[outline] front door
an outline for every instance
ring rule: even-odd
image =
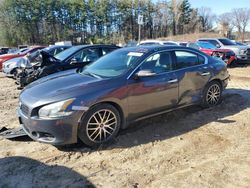
[[[136,72],[143,71],[141,70],[150,71],[156,74],[149,76],[137,77],[137,79],[132,76],[128,81],[128,96],[129,118],[130,120],[135,119],[148,114],[155,113],[162,110],[173,107],[177,104],[178,98],[178,81],[173,71],[172,53],[168,51],[164,52],[160,52],[152,55],[146,59]]]

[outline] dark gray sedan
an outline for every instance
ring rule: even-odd
[[[29,85],[20,95],[20,106],[18,110],[20,124],[26,133],[33,139],[39,141],[58,145],[76,143],[79,137],[86,144],[92,146],[107,142],[117,135],[120,129],[126,128],[131,123],[146,118],[173,110],[195,104],[200,104],[205,107],[211,107],[220,103],[223,89],[227,86],[229,76],[225,62],[212,58],[197,50],[184,47],[172,46],[145,46],[143,47],[136,47],[119,49],[101,58],[95,62],[84,68],[62,72],[43,78]]]

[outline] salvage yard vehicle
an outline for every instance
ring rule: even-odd
[[[15,78],[18,72],[17,68],[31,68],[32,66],[32,62],[33,64],[35,60],[40,54],[39,50],[23,57],[19,57],[11,59],[3,63],[3,71],[7,77],[13,77]],[[41,50],[44,51],[54,56],[59,53],[72,46],[52,46],[48,47]]]
[[[44,46],[33,46],[31,47],[26,50],[19,53],[19,52],[14,54],[10,54],[0,55],[0,70],[2,70],[2,64],[7,61],[14,58],[21,57],[22,57],[30,53],[32,53],[38,50],[45,48]]]
[[[197,49],[207,54],[208,55],[215,57],[217,57],[223,60],[229,66],[230,66],[234,65],[236,61],[236,57],[235,53],[231,50],[227,49],[222,49],[218,48],[212,44],[208,42],[200,41],[196,41],[198,42],[189,42],[187,45],[187,47],[191,47],[192,48]]]
[[[222,99],[222,93],[228,83],[229,76],[226,64],[222,61],[211,57],[197,50],[189,48],[177,46],[165,46],[143,46],[127,48],[122,48],[104,56],[88,66],[74,70],[63,71],[40,79],[27,86],[22,92],[19,99],[18,117],[21,126],[30,137],[35,140],[56,145],[60,145],[76,143],[78,138],[86,144],[90,146],[96,146],[109,141],[117,135],[120,129],[124,129],[131,123],[145,118],[164,113],[176,109],[196,104],[200,104],[205,107],[212,107],[220,103]]]
[[[117,49],[121,47],[110,45],[81,45],[79,46],[74,46],[54,56],[49,54],[44,51],[41,52],[42,57],[40,61],[35,65],[30,68],[25,68],[20,71],[17,75],[17,82],[20,86],[19,89],[21,89],[25,86],[34,81],[45,76],[58,72],[70,69],[74,69],[76,68],[83,67],[112,51]]]
[[[172,41],[167,41],[153,40],[147,40],[143,41],[142,40],[139,44],[138,42],[138,46],[142,46],[157,45],[178,45],[176,46],[180,45],[176,42]]]
[[[216,46],[217,48],[224,49],[228,49],[232,50],[235,54],[237,59],[236,63],[246,63],[250,62],[250,46],[238,45],[229,39],[225,38],[201,38],[203,39],[198,39],[198,41],[202,41],[209,42]]]

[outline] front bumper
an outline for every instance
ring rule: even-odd
[[[4,74],[5,72],[5,75],[9,77],[13,76],[13,74],[11,73],[13,69],[11,68],[2,67],[4,68],[2,70]]]
[[[17,113],[19,120],[20,125],[29,137],[30,137],[34,140],[41,142],[48,143],[54,145],[61,145],[72,144],[77,142],[77,131],[81,114],[79,111],[74,112],[72,115],[55,119],[40,119],[37,117],[28,117],[24,115],[20,109],[21,108],[18,108]]]
[[[250,63],[250,55],[246,54],[248,55],[237,55],[237,60],[244,61],[249,61]]]

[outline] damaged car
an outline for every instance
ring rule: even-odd
[[[18,69],[22,68],[20,69],[30,68],[35,64],[40,54],[40,50],[26,55],[23,57],[19,57],[12,59],[9,60],[3,63],[3,71],[7,77],[11,77],[16,78],[17,74],[19,71]],[[55,45],[57,46],[52,46],[42,49],[41,51],[44,51],[48,53],[53,56],[67,49],[72,46],[59,46]]]
[[[76,68],[83,67],[112,51],[120,47],[113,45],[82,45],[80,46],[74,46],[54,56],[44,51],[41,52],[40,60],[39,57],[32,66],[24,66],[17,74],[17,79],[16,83],[19,85],[19,89],[21,89],[32,82],[38,79],[51,74],[62,71]]]
[[[88,146],[97,146],[111,140],[118,134],[120,130],[125,128],[131,123],[176,109],[185,107],[190,105],[199,104],[205,107],[212,107],[220,103],[222,99],[222,93],[228,83],[229,77],[226,64],[222,61],[211,57],[197,50],[185,47],[175,46],[150,46],[122,48],[102,57],[93,63],[83,68],[60,72],[40,79],[32,83],[25,88],[20,95],[19,101],[18,116],[20,124],[24,131],[34,140],[55,145],[62,145],[76,143],[79,139]]]
[[[196,41],[198,42],[189,42],[186,46],[192,48],[197,49],[207,54],[207,55],[215,57],[220,59],[224,61],[228,66],[232,66],[235,65],[237,59],[235,54],[232,50],[228,49],[222,49],[218,48],[212,44],[208,42],[200,41]]]

